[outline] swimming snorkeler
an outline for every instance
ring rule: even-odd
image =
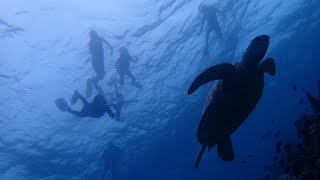
[[[102,179],[106,180],[107,179],[113,179],[111,180],[119,179],[120,171],[119,171],[121,167],[120,168],[121,163],[120,163],[124,153],[124,150],[118,146],[111,142],[108,142],[108,143],[105,148],[101,158],[103,165],[103,174]]]
[[[76,89],[71,100],[71,105],[74,105],[79,99],[81,100],[83,104],[83,109],[82,107],[81,111],[76,111],[70,108],[67,103],[65,99],[63,98],[56,99],[55,102],[58,108],[62,111],[66,111],[78,117],[86,117],[99,118],[103,116],[106,112],[111,118],[114,118],[114,113],[113,113],[104,97],[101,95],[96,95],[93,100],[93,102],[89,103]]]
[[[121,47],[120,50],[120,56],[118,60],[115,65],[118,73],[119,73],[120,79],[120,84],[123,85],[124,83],[124,76],[127,75],[132,79],[132,84],[136,87],[140,89],[141,87],[141,85],[136,82],[136,79],[130,71],[130,63],[131,61],[135,63],[137,62],[137,58],[134,59],[129,53],[127,48],[123,47]]]
[[[217,17],[217,13],[218,13],[222,15],[224,14],[214,6],[216,5],[212,5],[200,4],[198,8],[200,13],[201,19],[201,23],[200,34],[201,34],[204,27],[205,23],[207,24],[206,27],[205,46],[203,54],[208,55],[208,46],[210,35],[213,32],[211,31],[215,31],[216,37],[217,35],[220,39],[221,38],[223,37],[219,23]]]
[[[111,56],[113,53],[113,47],[104,39],[98,35],[96,31],[92,30],[89,32],[90,36],[89,48],[92,59],[92,66],[96,73],[96,76],[92,78],[88,78],[87,83],[86,98],[91,97],[92,93],[92,86],[94,86],[96,90],[97,90],[99,94],[103,94],[103,90],[102,89],[98,84],[99,81],[103,79],[105,74],[104,65],[104,55],[103,42],[107,45],[111,52]]]

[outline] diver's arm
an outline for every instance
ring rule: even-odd
[[[131,55],[130,58],[130,60],[135,63],[138,62],[138,58],[135,56],[134,55],[134,59]]]
[[[83,112],[76,111],[71,109],[72,108],[68,108],[67,111],[68,112],[78,117],[88,117],[87,114],[86,114]]]
[[[115,83],[115,89],[116,97],[118,95],[118,91],[116,81]]]
[[[109,105],[106,104],[105,106],[105,110],[108,115],[112,118],[114,118],[114,114],[109,106]]]
[[[108,47],[111,51],[111,55],[113,55],[113,48],[103,37],[102,39],[103,41]]]

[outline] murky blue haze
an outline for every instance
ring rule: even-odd
[[[70,0],[66,1],[52,0],[0,0],[0,168],[0,179],[42,179],[46,180],[65,179],[179,180],[196,179],[258,179],[265,174],[263,170],[264,166],[271,163],[274,150],[275,138],[260,138],[269,130],[280,130],[282,138],[286,140],[295,141],[294,121],[309,105],[298,105],[303,93],[292,92],[292,86],[304,87],[316,94],[316,82],[319,78],[320,56],[320,2],[316,0],[250,0],[208,1],[224,12],[225,16],[218,16],[224,38],[218,40],[213,34],[210,40],[208,57],[202,55],[204,44],[204,33],[199,35],[200,22],[198,15],[198,5],[205,1],[195,0],[100,0],[84,1]],[[200,148],[196,138],[196,132],[205,99],[211,85],[205,85],[191,96],[187,96],[187,90],[196,76],[206,68],[221,62],[238,62],[251,39],[260,34],[268,34],[271,38],[267,55],[275,59],[278,73],[273,77],[266,75],[266,84],[263,96],[255,110],[246,121],[232,136],[235,153],[235,160],[231,162],[224,162],[217,157],[216,149],[205,154],[198,169],[194,171],[192,166]],[[112,56],[105,48],[105,77],[101,84],[107,100],[115,99],[114,88],[109,83],[118,76],[114,66],[119,55],[117,47],[126,46],[131,54],[138,57],[138,62],[131,64],[132,72],[143,87],[140,90],[130,84],[130,78],[125,78],[125,84],[118,87],[125,99],[137,101],[123,106],[120,121],[115,120],[106,115],[98,119],[88,118],[79,118],[58,110],[54,103],[55,98],[63,97],[69,100],[74,90],[78,89],[81,94],[85,93],[87,78],[94,75],[90,60],[88,45],[89,39],[88,33],[93,28],[113,46],[115,51]],[[82,107],[79,102],[74,108]],[[113,163],[107,164],[111,158]]]

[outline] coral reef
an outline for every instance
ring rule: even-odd
[[[276,154],[272,160],[278,165],[272,165],[274,166],[280,167],[280,176],[276,179],[281,180],[293,180],[297,179],[306,180],[320,180],[320,101],[304,89],[303,90],[314,112],[309,114],[305,113],[302,117],[295,121],[295,125],[300,143],[298,144],[283,143],[281,140],[276,143]]]

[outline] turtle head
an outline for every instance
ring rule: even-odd
[[[241,64],[246,65],[252,65],[257,66],[263,58],[268,50],[269,42],[270,37],[267,35],[261,35],[256,37],[251,41],[251,42],[247,48],[243,56],[243,58]]]

